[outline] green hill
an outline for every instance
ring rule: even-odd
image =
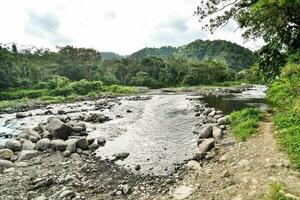
[[[118,59],[117,60],[122,58],[122,56],[113,52],[100,52],[101,54],[102,60],[114,60]]]
[[[254,64],[255,60],[252,51],[237,44],[222,40],[216,40],[212,41],[206,40],[197,40],[186,45],[181,46],[177,48],[173,47],[149,48],[145,48],[138,51],[132,54],[130,58],[138,59],[142,59],[148,57],[153,57],[166,58],[170,56],[173,56],[177,58],[194,59],[203,61],[204,60],[211,60],[223,63],[227,65],[231,68],[239,70],[240,69],[246,68]]]

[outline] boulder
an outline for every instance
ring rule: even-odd
[[[51,147],[51,143],[50,139],[46,138],[42,138],[44,139],[39,140],[36,145],[36,148],[39,150],[44,151],[50,148]]]
[[[0,152],[0,159],[10,160],[14,155],[13,151],[9,149],[1,149]]]
[[[82,122],[74,124],[74,127],[78,127],[79,128],[80,126],[81,130],[81,131],[85,131],[86,129],[86,124]]]
[[[22,151],[18,153],[18,157],[19,157],[18,161],[29,160],[35,157],[40,155],[42,153],[36,150],[22,150]]]
[[[117,153],[112,156],[117,160],[120,160],[118,159],[122,160],[126,159],[129,155],[129,153],[127,152],[119,152],[121,153]]]
[[[106,139],[103,137],[97,137],[96,139],[98,144],[103,146],[106,142]]]
[[[66,150],[70,151],[71,153],[75,153],[76,151],[76,145],[77,139],[70,139],[66,141],[67,145]]]
[[[221,139],[223,135],[222,129],[221,129],[217,127],[213,127],[212,134],[215,139]]]
[[[211,125],[207,125],[200,128],[202,129],[199,129],[199,131],[198,135],[199,133],[199,138],[208,138],[212,136],[212,127]]]
[[[67,125],[63,122],[60,120],[56,118],[52,118],[49,122],[48,127],[47,125],[47,130],[51,133],[52,133],[54,137],[60,139],[67,140],[70,135],[71,135],[73,130],[72,127],[71,127]]]
[[[225,117],[222,117],[217,120],[219,126],[220,125],[225,125],[229,123],[228,116],[223,116]]]
[[[215,138],[208,138],[210,139],[205,139],[201,140],[199,144],[198,145],[199,152],[203,152],[204,153],[208,151],[214,147],[215,140],[213,139]]]
[[[64,158],[65,157],[69,157],[71,154],[72,153],[68,150],[65,150],[63,153]]]
[[[29,140],[25,140],[22,145],[22,149],[25,150],[34,150],[36,146],[33,142]]]
[[[22,147],[21,142],[17,140],[13,139],[10,139],[12,140],[8,140],[5,144],[5,147],[9,149],[10,149],[15,152],[16,151],[20,151]]]
[[[52,141],[52,145],[51,145],[54,150],[61,151],[65,151],[67,146],[67,144],[64,140],[58,139]]]
[[[14,164],[11,162],[7,160],[4,160],[0,159],[0,168],[5,168],[3,169],[8,168],[14,167]]]
[[[122,193],[125,195],[127,195],[131,193],[132,192],[132,188],[128,185],[127,184],[123,185],[122,189]]]
[[[97,149],[101,146],[97,143],[96,142],[92,143],[90,146],[89,144],[89,149]]]
[[[81,137],[81,138],[77,140],[76,145],[76,147],[82,149],[83,150],[87,150],[89,146],[88,142],[86,138],[87,137]]]
[[[32,137],[35,137],[38,141],[39,139],[40,141],[41,137],[35,130],[28,128],[29,129],[25,129],[16,137],[19,138],[28,140]]]
[[[189,161],[186,165],[187,169],[192,170],[200,170],[201,168],[200,164],[196,161],[193,160]]]
[[[16,116],[16,118],[24,118],[28,116],[29,115],[27,115],[24,113],[17,113]]]

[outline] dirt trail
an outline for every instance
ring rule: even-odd
[[[270,190],[270,184],[275,183],[282,183],[290,193],[298,197],[300,196],[300,173],[292,169],[285,154],[279,151],[273,132],[272,124],[269,116],[259,125],[259,132],[261,133],[256,135],[244,142],[236,142],[231,135],[227,136],[217,147],[219,157],[203,164],[200,169],[188,172],[186,177],[174,190],[182,185],[187,186],[193,191],[186,199],[200,200],[209,199],[232,199],[237,200],[260,199],[262,195]],[[181,193],[188,193],[187,189]]]

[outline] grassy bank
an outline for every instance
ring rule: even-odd
[[[262,119],[263,117],[263,113],[259,109],[251,108],[247,108],[242,110],[231,113],[229,117],[230,122],[234,136],[239,140],[244,141],[256,132],[259,123]]]
[[[129,95],[141,93],[147,90],[144,88],[138,87],[134,87],[115,85],[107,86],[103,85],[101,81],[89,81],[83,80],[76,82],[71,82],[60,77],[55,77],[54,79],[46,83],[41,83],[37,84],[34,88],[21,89],[17,89],[6,91],[0,93],[0,109],[17,107],[23,105],[27,105],[39,103],[52,103],[71,102],[80,100],[84,99],[88,97],[93,99],[98,97],[100,93],[105,95],[116,96],[125,95]]]

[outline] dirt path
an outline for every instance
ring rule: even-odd
[[[300,173],[292,170],[285,154],[279,151],[273,133],[272,124],[269,116],[259,125],[259,132],[261,133],[256,135],[244,142],[237,143],[231,135],[224,139],[218,146],[218,153],[219,157],[212,160],[202,165],[200,169],[188,172],[186,178],[178,184],[174,191],[181,186],[187,186],[187,188],[181,187],[182,192],[177,190],[177,199],[180,199],[180,193],[183,197],[191,193],[186,199],[200,200],[209,199],[232,199],[237,200],[260,199],[262,195],[270,190],[270,184],[275,183],[282,183],[290,193],[296,196],[300,196]]]

